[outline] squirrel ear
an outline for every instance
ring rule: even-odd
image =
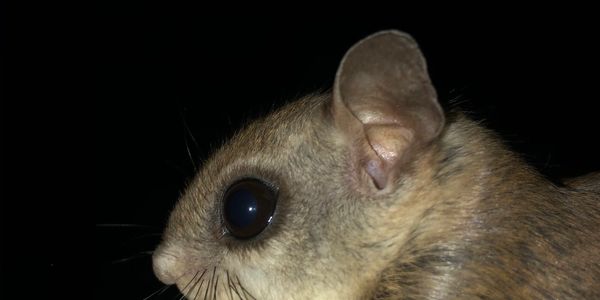
[[[334,85],[332,106],[334,122],[340,133],[345,136],[350,150],[353,152],[352,159],[358,160],[353,165],[357,167],[356,172],[366,172],[378,189],[383,189],[398,178],[402,164],[408,162],[415,151],[428,144],[439,135],[444,125],[444,114],[437,100],[437,96],[428,74],[425,60],[415,41],[407,34],[394,30],[379,32],[365,38],[350,48],[343,58],[337,71]]]

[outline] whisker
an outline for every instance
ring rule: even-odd
[[[194,161],[193,157],[191,153],[190,148],[189,146],[187,137],[184,134],[184,139],[186,147],[187,153],[191,162],[195,172],[198,170],[195,162]]]
[[[226,272],[227,284],[229,292],[229,298],[230,300],[234,300],[233,297],[231,285],[231,283],[228,270]]]
[[[188,141],[188,135],[189,135],[196,146],[196,149],[199,148],[197,142],[194,137],[189,127],[185,118],[185,116],[181,110],[180,113],[182,120],[183,126],[186,132],[184,134],[184,140],[187,152],[195,172],[199,171],[198,170],[195,162],[190,149]]]
[[[202,278],[205,274],[207,270],[208,269],[204,269],[204,270],[199,278]]]
[[[166,289],[167,291],[169,287],[170,288],[174,286],[175,285],[168,285],[167,288],[164,289],[160,292],[159,291],[158,296],[162,295],[165,291],[166,293]]]
[[[152,297],[158,293],[159,296],[161,294],[169,288],[173,286],[171,285],[165,285],[165,286],[160,288],[148,296],[141,300],[146,300]]]
[[[204,299],[206,300],[208,295],[208,291],[209,291],[213,281],[216,269],[216,267],[213,267],[213,270],[211,278],[207,286],[207,288],[205,292]]]
[[[219,275],[217,273],[217,275],[214,288],[213,296],[213,300],[216,300],[217,291],[219,279]]]
[[[198,150],[199,147],[200,149],[199,145],[190,129],[188,125],[187,128],[187,130],[191,139],[192,139],[192,141]],[[187,126],[187,121],[186,124]]]
[[[204,278],[200,284],[200,285],[196,291],[196,295],[194,295],[194,300],[196,300],[196,297],[198,297],[198,295],[202,289],[202,285],[204,285],[204,283],[206,280],[206,278]],[[200,278],[203,278],[206,273],[207,268],[206,270],[205,268],[203,272],[202,270],[202,275],[200,275]]]
[[[124,228],[122,227],[129,228],[138,228],[153,229],[158,229],[156,230],[160,229],[154,226],[145,225],[137,224],[96,224],[96,227],[103,228]]]
[[[191,287],[189,291],[190,293],[191,295],[191,293],[195,288],[202,278],[202,275],[205,273],[201,273],[203,274],[199,277],[198,278]],[[182,295],[182,296],[179,300],[183,299],[185,296],[186,295]]]
[[[244,287],[241,283],[238,276],[236,274],[236,278],[240,287],[244,293],[245,294],[251,297],[251,298],[256,300],[256,298],[249,293]]]
[[[148,234],[143,234],[132,238],[125,242],[124,243],[130,242],[132,241],[141,239],[151,237],[161,236],[163,234],[161,233],[146,233]]]
[[[141,240],[146,239],[145,241],[148,242],[153,241],[148,238],[154,238],[159,237],[163,234],[161,233],[147,233],[149,234],[144,234],[130,238],[126,240],[119,243],[118,247],[123,248],[124,248],[132,244]],[[154,241],[152,242],[156,242],[158,241]]]
[[[208,269],[204,269],[201,275],[198,279],[197,282],[200,282],[200,284],[196,290],[196,292],[193,299],[195,300],[199,293],[205,280],[204,281],[203,277]],[[202,280],[201,282],[199,281]]]
[[[148,255],[152,255],[154,251],[144,251],[130,257],[125,258],[112,261],[111,264],[116,264],[125,262],[133,260],[138,258],[147,257]]]
[[[174,300],[176,299],[174,298],[180,297],[178,300],[182,299],[185,295],[184,295],[180,290],[178,295],[175,295],[175,297],[171,299]],[[182,296],[179,296],[180,295]]]
[[[190,284],[194,281],[199,272],[200,271],[197,271],[190,281],[185,285],[183,289],[181,289],[181,293],[182,295],[179,299],[179,300],[183,299],[183,298],[185,295],[185,291]]]
[[[238,282],[237,284],[240,289],[239,288],[240,292],[240,294],[242,297],[243,295],[242,300],[246,300],[247,298],[243,291],[241,290],[241,286]]]
[[[165,289],[161,292],[157,295],[160,295],[164,293],[169,287],[176,286],[176,284],[171,284],[173,285],[168,285],[166,289]],[[187,273],[183,273],[183,274],[179,276],[179,277],[175,279],[175,282],[179,281],[180,279],[186,275],[187,275]],[[180,293],[180,294],[184,295],[181,293]],[[176,295],[175,298],[177,297]],[[144,300],[146,300],[145,298]]]
[[[241,296],[244,294],[239,294],[241,293],[237,291],[239,290],[237,289],[235,281],[231,280],[231,283],[233,284],[230,285],[233,290],[239,298],[239,299],[243,300],[245,299]]]
[[[203,285],[206,280],[204,279],[203,279],[200,284],[200,285],[196,291],[195,295],[194,296],[193,300],[196,300],[198,295],[199,295],[199,293],[201,290]]]

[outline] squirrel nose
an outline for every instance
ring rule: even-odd
[[[183,251],[179,247],[168,245],[170,246],[161,245],[154,251],[152,259],[153,261],[153,270],[156,277],[165,284],[170,285],[175,283],[181,277],[185,270],[182,263],[183,259]]]

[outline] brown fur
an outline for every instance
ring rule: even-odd
[[[220,297],[268,299],[506,299],[600,299],[600,178],[599,174],[567,181],[565,188],[553,185],[506,148],[494,134],[458,113],[437,117],[435,105],[423,105],[431,117],[386,125],[384,135],[360,128],[368,122],[357,117],[358,123],[339,113],[341,104],[356,116],[362,104],[330,94],[308,96],[250,124],[222,147],[204,166],[172,213],[161,245],[155,254],[155,273],[167,284],[175,283],[191,299],[211,293]],[[228,235],[221,221],[221,196],[231,183],[242,177],[256,177],[269,181],[280,189],[274,221],[257,238],[241,241]],[[402,144],[386,144],[381,140],[397,134],[397,130],[410,130],[419,137],[429,135],[427,139],[408,139]],[[388,159],[372,149],[379,141],[401,159]],[[424,131],[422,121],[443,122],[441,131]],[[378,162],[374,171],[365,170],[368,159]],[[382,112],[393,119],[394,105]],[[338,118],[345,118],[343,129]]]
[[[437,174],[433,177],[431,189],[444,190],[446,194],[423,215],[419,226],[414,229],[410,241],[402,247],[394,264],[382,273],[382,284],[375,295],[384,300],[389,297],[407,299],[489,298],[494,299],[516,298],[537,299],[595,299],[600,297],[600,194],[596,192],[556,187],[527,166],[523,161],[510,152],[491,135],[473,123],[461,117],[449,127],[442,141],[441,151],[438,156]],[[586,186],[600,186],[600,181],[582,180]]]

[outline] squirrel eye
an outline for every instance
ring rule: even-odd
[[[259,180],[253,179],[244,179],[232,185],[225,194],[224,199],[223,219],[226,227],[232,236],[242,239],[252,238],[262,232],[271,221],[275,209],[277,196],[271,187]]]

